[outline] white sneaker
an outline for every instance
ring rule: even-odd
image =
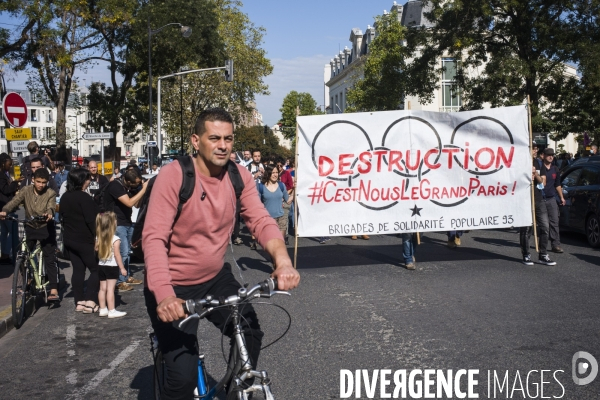
[[[108,311],[108,318],[117,318],[125,316],[127,313],[128,312],[124,312],[118,311],[115,309]]]
[[[99,315],[100,317],[104,317],[108,316],[109,313],[108,308],[101,308],[99,311]]]

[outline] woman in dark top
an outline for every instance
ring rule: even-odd
[[[76,310],[91,314],[98,311],[97,298],[99,288],[98,263],[95,253],[95,220],[99,210],[91,196],[85,192],[90,182],[90,172],[82,168],[75,168],[69,172],[67,179],[67,192],[61,197],[60,210],[60,215],[62,219],[63,238],[65,251],[70,258],[73,268],[72,285]],[[84,284],[86,267],[91,272],[87,282],[87,289],[84,296]]]
[[[24,177],[14,181],[10,176],[10,172],[13,162],[10,156],[5,152],[0,155],[0,209],[6,205],[14,196],[19,189],[19,183]],[[10,257],[13,252],[16,252],[19,243],[18,230],[18,222],[10,220],[2,220],[0,223],[1,230],[0,237],[0,244],[1,250],[0,263],[10,263]]]

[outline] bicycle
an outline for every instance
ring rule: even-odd
[[[26,304],[30,298],[36,298],[40,294],[44,294],[44,302],[47,303],[47,286],[49,282],[46,275],[45,266],[41,247],[38,243],[33,251],[28,249],[26,235],[24,232],[15,259],[15,266],[11,293],[12,303],[12,313],[14,326],[19,329],[23,322]],[[24,224],[35,221],[46,221],[46,217],[42,216],[31,217],[30,219],[19,220],[17,217],[7,216],[6,219],[12,220]]]
[[[187,300],[184,305],[184,310],[189,316],[179,323],[180,328],[191,319],[201,319],[216,309],[225,307],[231,310],[230,317],[234,326],[233,335],[234,341],[225,375],[214,387],[210,388],[208,384],[206,370],[204,366],[204,355],[200,353],[198,363],[198,385],[194,393],[194,399],[213,400],[222,390],[226,389],[226,400],[248,400],[248,394],[257,392],[263,394],[265,400],[275,400],[271,391],[271,384],[266,371],[256,371],[252,369],[249,353],[247,349],[241,323],[242,318],[239,309],[240,305],[247,303],[256,298],[269,298],[277,294],[290,295],[288,292],[275,290],[277,286],[276,280],[270,278],[248,290],[244,287],[240,288],[237,295],[232,295],[227,298],[215,299],[210,295],[198,300]],[[154,359],[154,399],[159,400],[165,380],[164,362],[155,333],[150,333],[151,347]],[[257,377],[261,383],[249,385],[244,382]],[[287,333],[291,324],[291,318],[290,323],[284,333],[276,340],[269,345],[273,344]],[[274,304],[266,303],[277,307],[284,309]]]

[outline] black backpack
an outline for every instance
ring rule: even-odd
[[[153,185],[156,178],[156,176],[150,179],[144,195],[141,201],[137,218],[132,236],[131,247],[134,256],[141,260],[145,259],[142,247],[142,235],[144,227]],[[180,164],[183,173],[182,184],[179,193],[179,201],[175,218],[172,226],[174,226],[180,216],[183,206],[191,197],[194,191],[195,185],[195,171],[192,159],[191,157],[186,156],[176,159]],[[239,200],[244,188],[244,183],[240,174],[236,162],[228,161],[226,168],[234,189],[236,198],[237,206],[239,206]]]
[[[112,182],[116,181],[120,184],[123,185],[119,179],[115,179],[115,180],[110,182],[102,187],[93,197],[93,199],[98,206],[101,213],[109,211],[114,211],[114,205],[115,207],[114,198],[112,205],[107,204],[109,197],[106,192],[108,187]]]

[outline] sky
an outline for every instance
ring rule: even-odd
[[[291,1],[287,0],[244,0],[242,9],[256,26],[263,26],[266,30],[263,47],[274,68],[272,74],[264,79],[269,88],[270,96],[257,96],[256,102],[258,111],[263,115],[263,123],[271,126],[279,120],[281,115],[279,110],[286,95],[293,90],[310,93],[319,105],[324,105],[324,68],[345,46],[352,47],[349,40],[351,28],[359,28],[364,32],[368,25],[373,25],[375,16],[383,14],[384,10],[390,11],[394,0],[348,0],[341,2],[314,0]],[[109,82],[109,73],[102,64],[77,73],[82,85],[87,86],[93,81]],[[26,75],[21,73],[17,75],[9,73],[5,76],[9,88],[25,88]],[[0,25],[11,28],[11,21],[5,17],[0,17]],[[407,1],[397,1],[402,5]]]

